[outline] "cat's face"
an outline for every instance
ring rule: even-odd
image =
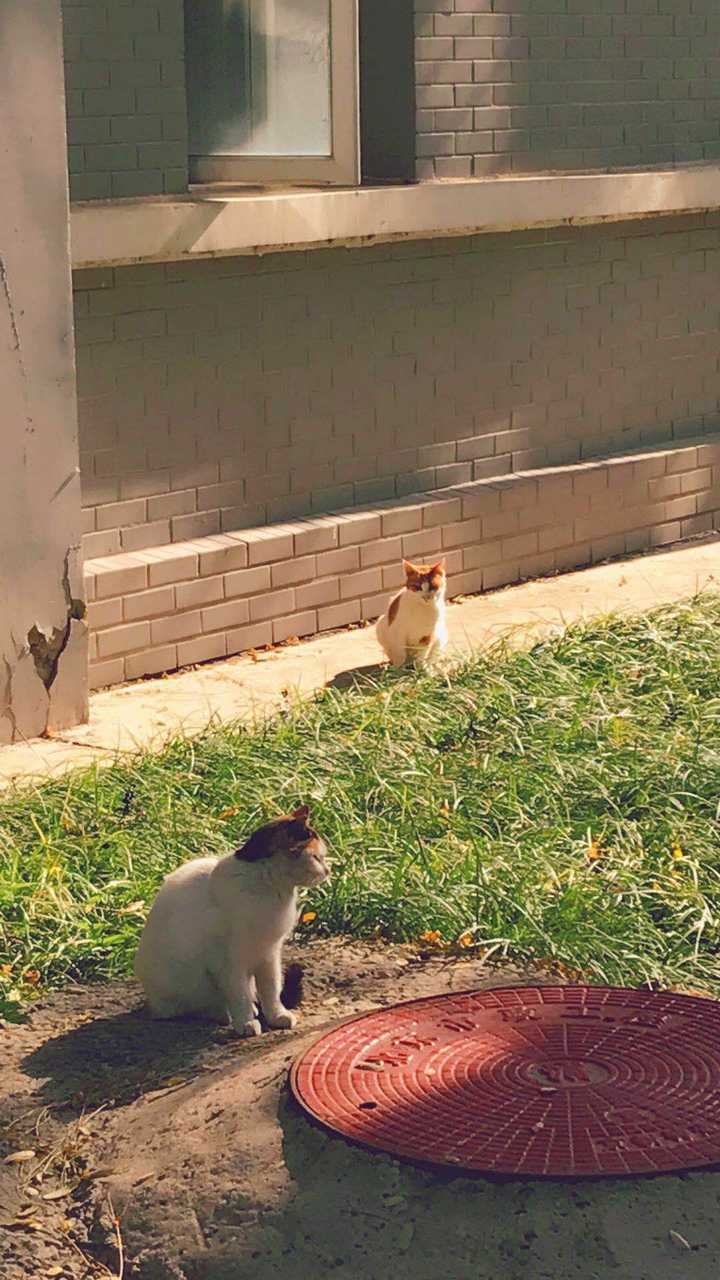
[[[258,829],[235,855],[238,859],[251,862],[272,859],[280,873],[293,884],[302,887],[314,887],[328,878],[330,873],[326,846],[315,830],[308,825],[309,808],[303,806],[289,815],[275,820]]]
[[[418,565],[406,560],[403,561],[403,566],[406,576],[406,584],[407,590],[417,593],[427,600],[432,600],[438,597],[444,589],[446,581],[445,566],[444,558],[432,565]]]
[[[279,856],[285,859],[290,877],[297,886],[314,887],[328,878],[330,873],[327,857],[327,849],[323,840],[307,822],[309,811],[307,806],[303,806],[288,817],[279,820]]]

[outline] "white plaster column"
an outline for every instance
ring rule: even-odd
[[[80,551],[80,498],[71,288],[65,109],[60,0],[0,0],[0,743],[20,740],[87,719],[87,640]]]

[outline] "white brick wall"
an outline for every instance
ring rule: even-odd
[[[187,189],[188,153],[184,61],[183,0],[62,0],[70,189],[71,199],[78,200],[183,192]]]
[[[388,246],[77,273],[75,280],[82,485],[86,524],[86,554],[97,558],[386,499],[712,430],[718,426],[719,370],[720,216],[690,217]],[[220,544],[206,574],[246,567],[236,546]],[[391,537],[411,529],[412,505],[400,508],[372,537]],[[304,532],[304,555],[320,551],[326,534],[321,524]],[[161,561],[148,585],[163,586]],[[189,557],[186,577],[195,578],[195,560]]]
[[[420,178],[451,178],[546,170],[668,165],[720,159],[720,8],[708,0],[631,0],[541,0],[416,0],[417,171]]]
[[[218,548],[214,538],[166,549],[162,561],[165,586],[152,589],[146,585],[158,563],[152,551],[88,562],[86,571],[92,646],[91,681],[97,686],[215,658],[376,617],[402,581],[401,558],[447,556],[451,595],[487,590],[526,577],[550,573],[712,530],[720,521],[720,441],[715,439],[592,463],[499,478],[423,495],[406,506],[390,501],[369,511],[347,512],[279,528],[271,539],[262,528],[226,537],[245,558],[260,562],[252,569],[205,574],[207,562],[217,563]],[[318,529],[335,547],[306,556],[302,551]],[[377,537],[384,525],[395,530],[390,537]],[[212,603],[205,603],[206,588],[212,587]],[[188,564],[194,565],[194,577],[188,582]]]

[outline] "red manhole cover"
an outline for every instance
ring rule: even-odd
[[[290,1085],[306,1111],[337,1133],[392,1155],[469,1170],[544,1176],[641,1174],[720,1162],[720,1003],[694,997],[602,987],[533,987],[459,993],[411,1002],[355,1019],[324,1036],[294,1064]]]

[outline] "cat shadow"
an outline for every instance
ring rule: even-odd
[[[67,1105],[81,1109],[128,1102],[167,1085],[168,1080],[188,1070],[223,1037],[223,1030],[214,1023],[188,1019],[155,1021],[142,1006],[130,1011],[95,1018],[46,1041],[23,1059],[23,1066],[29,1075],[41,1081],[37,1096],[48,1105]]]
[[[325,687],[342,690],[346,690],[351,688],[358,689],[376,684],[379,678],[389,670],[387,663],[375,663],[349,669],[341,672],[327,682]]]

